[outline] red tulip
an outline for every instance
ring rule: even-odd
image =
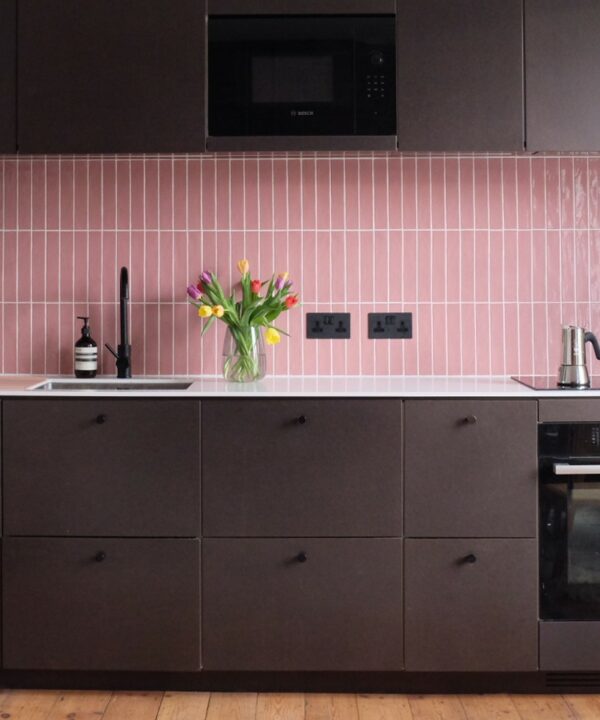
[[[290,309],[297,305],[299,301],[299,299],[297,295],[292,295],[294,296],[289,296],[285,298],[284,302],[288,310],[289,309]]]
[[[202,282],[198,282],[196,287],[201,293],[205,293],[205,289],[203,284]]]
[[[251,285],[251,289],[252,293],[257,294],[259,294],[261,287],[262,284],[260,280],[252,280]]]

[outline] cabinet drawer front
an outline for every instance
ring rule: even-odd
[[[402,670],[402,540],[393,539],[299,539],[280,540],[254,539],[211,539],[203,542],[203,645],[204,667],[211,670],[294,670],[300,671],[369,670]]]
[[[275,400],[208,401],[203,404],[203,474],[204,534],[210,536],[396,536],[401,534],[402,515],[401,460],[401,400]]]
[[[17,669],[84,670],[134,670],[157,671],[195,670],[200,668],[200,540],[9,538],[3,541],[3,616],[4,620],[3,657],[5,667]]]
[[[114,536],[198,536],[200,532],[200,404],[190,400],[90,400],[39,400],[7,400],[4,405],[4,505],[5,533],[9,535]]]
[[[405,541],[405,649],[406,669],[410,671],[532,671],[537,669],[538,582],[537,543],[534,539],[491,539],[451,540],[413,539]]]
[[[412,537],[535,537],[537,532],[537,405],[536,401],[462,400],[419,400],[406,402],[405,419],[406,462],[405,469],[405,535]]]

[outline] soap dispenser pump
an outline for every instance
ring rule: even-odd
[[[97,344],[91,337],[89,323],[89,317],[83,316],[76,316],[85,322],[81,330],[81,337],[75,344],[75,357],[74,361],[75,375],[78,378],[96,378],[98,362],[98,353]]]

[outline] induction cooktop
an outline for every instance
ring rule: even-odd
[[[588,390],[596,390],[600,389],[600,376],[590,376],[590,387],[571,387],[558,385],[556,376],[513,376],[512,379],[532,389],[539,391],[554,391],[558,390],[571,391],[580,391],[584,392]]]

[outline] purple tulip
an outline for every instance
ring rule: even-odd
[[[293,282],[289,280],[287,282],[286,280],[284,287],[286,288],[284,289],[289,289],[293,284]]]
[[[187,293],[190,297],[192,300],[197,301],[202,295],[201,291],[194,285],[189,285],[187,288]]]
[[[274,288],[278,291],[279,291],[284,287],[285,281],[283,277],[279,276],[278,276],[275,282]]]
[[[206,284],[210,284],[212,282],[213,278],[212,274],[208,271],[203,271],[201,275],[200,276],[201,281]]]

